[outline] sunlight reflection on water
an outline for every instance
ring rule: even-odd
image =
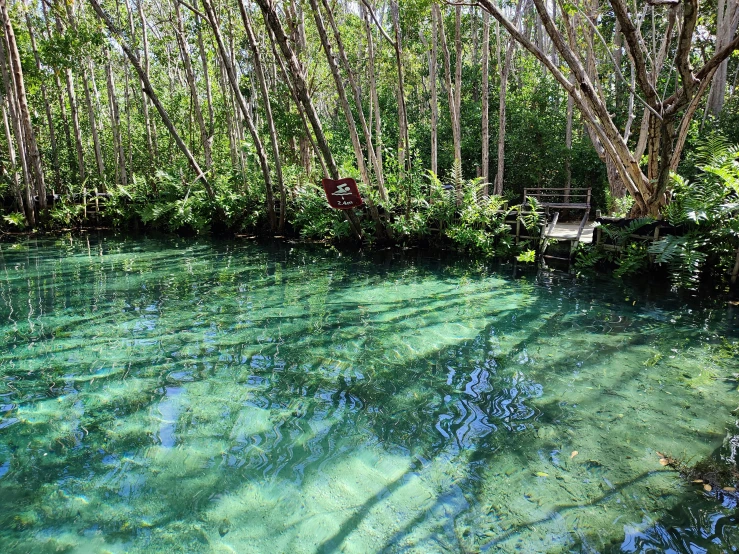
[[[333,250],[291,245],[264,246],[225,241],[109,237],[33,242],[0,248],[0,499],[0,544],[2,551],[247,552],[627,551],[701,549],[716,541],[728,549],[737,536],[733,512],[696,493],[658,463],[657,451],[700,459],[720,445],[736,399],[734,386],[718,378],[735,369],[735,361],[716,355],[722,337],[737,340],[736,315],[723,308],[703,309],[647,289],[635,292],[616,282],[526,272],[514,278],[512,269],[420,254],[338,255]]]

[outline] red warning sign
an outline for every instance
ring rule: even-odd
[[[329,204],[332,208],[342,210],[356,208],[362,206],[363,202],[356,183],[353,178],[345,178],[340,180],[326,179],[321,180]]]

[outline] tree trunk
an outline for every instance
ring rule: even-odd
[[[198,46],[206,92],[206,99],[208,106],[208,115],[209,119],[208,124],[208,142],[211,143],[214,132],[214,122],[213,101],[212,88],[209,73],[208,58],[204,47],[204,43],[202,37],[202,25],[200,17],[198,15],[196,18]]]
[[[106,68],[106,79],[109,102],[109,108],[115,157],[116,183],[127,186],[127,178],[126,159],[120,129],[120,117],[113,71],[110,56],[110,52],[106,46],[104,51],[106,59],[105,70]]]
[[[216,195],[198,163],[185,143],[180,136],[150,83],[148,76],[141,64],[137,55],[123,39],[120,31],[101,7],[97,0],[88,0],[100,21],[104,23],[112,35],[117,39],[118,43],[132,64],[144,86],[144,91],[152,102],[166,127],[179,149],[185,156],[196,175],[196,179],[201,181],[211,201],[215,203],[215,208],[219,217],[225,220],[226,216],[221,205],[217,203]]]
[[[736,0],[718,0],[716,18],[717,23],[716,40],[715,48],[718,50],[726,46],[731,40],[736,31],[739,20],[739,2]],[[708,112],[715,116],[719,115],[723,108],[727,83],[728,59],[722,62],[718,67],[713,78],[707,102],[707,108]]]
[[[454,107],[455,115],[454,120],[457,128],[456,133],[458,140],[455,146],[455,156],[461,160],[461,106],[462,84],[462,74],[463,64],[461,34],[461,5],[456,5],[455,10],[455,68]],[[458,199],[461,199],[462,190],[458,190]]]
[[[470,10],[471,22],[471,30],[473,50],[471,63],[472,67],[476,67],[478,63],[480,44],[479,46],[478,33],[478,21],[476,11],[472,9]],[[478,84],[476,81],[473,85],[473,102],[476,103],[480,101],[480,97]],[[483,19],[486,12],[483,11]]]
[[[20,114],[20,108],[17,98],[17,90],[15,84],[15,78],[10,60],[7,56],[9,49],[7,44],[8,38],[4,31],[0,39],[0,69],[2,73],[3,83],[7,96],[11,123],[22,171],[23,189],[18,188],[16,196],[20,209],[25,213],[27,225],[32,228],[35,226],[35,214],[31,184],[33,180],[27,154]],[[9,137],[8,142],[10,151],[13,152],[12,141]],[[5,24],[4,19],[0,11],[0,20],[4,29]]]
[[[201,107],[195,79],[195,75],[190,56],[189,49],[182,16],[179,6],[179,0],[173,0],[176,23],[176,37],[185,72],[185,77],[190,93],[194,118],[198,126],[204,156],[207,170],[211,168],[213,164],[212,155],[208,131],[206,127]]]
[[[74,134],[74,146],[77,153],[77,168],[80,178],[80,184],[84,183],[87,178],[87,171],[85,167],[85,152],[82,146],[82,130],[80,127],[80,115],[79,108],[77,104],[77,95],[74,89],[74,80],[71,69],[68,68],[64,70],[65,84],[67,87],[67,96],[69,99],[69,111],[72,115],[72,131]]]
[[[70,171],[74,165],[74,159],[72,138],[70,132],[70,127],[67,115],[63,89],[59,73],[59,71],[54,71],[54,77],[55,87],[62,125],[61,126],[64,132],[67,149],[68,159],[68,163]],[[51,40],[52,35],[49,15],[47,11],[47,4],[43,2],[41,4],[43,14],[47,40]],[[70,180],[69,176],[64,182],[64,187],[71,192],[71,185]]]
[[[3,164],[0,164],[0,177],[7,175],[10,182],[11,190],[15,199],[19,209],[25,213],[25,204],[18,176],[17,161],[13,137],[9,124],[5,101],[5,96],[0,91],[0,111],[2,111],[3,127],[4,132],[8,146],[8,160],[10,167],[8,171]],[[0,58],[0,65],[4,66],[5,60]]]
[[[318,33],[335,83],[336,88],[349,130],[350,138],[353,146],[358,168],[363,181],[367,187],[371,187],[371,181],[364,157],[355,121],[348,101],[339,69],[330,44],[317,0],[310,0]],[[384,239],[385,230],[377,210],[370,198],[368,198],[368,203],[372,217],[375,222],[378,235]],[[373,150],[368,147],[369,152]],[[361,110],[361,103],[358,108]]]
[[[328,144],[321,124],[310,97],[304,73],[297,57],[288,42],[288,38],[278,18],[274,4],[269,0],[256,0],[262,12],[266,25],[270,28],[277,43],[290,69],[294,90],[304,109],[315,135],[318,146],[323,156],[330,178],[339,179],[339,171]],[[352,230],[357,238],[362,239],[362,233],[361,226],[353,210],[341,210],[349,222]]]
[[[21,124],[25,150],[28,158],[28,165],[32,172],[36,193],[39,197],[39,206],[41,210],[46,210],[46,191],[41,158],[31,120],[30,111],[28,105],[20,55],[18,50],[14,32],[8,11],[6,0],[0,0],[0,15],[4,28],[8,63],[14,84],[16,101],[19,108],[17,116],[19,116]],[[29,218],[27,212],[27,218],[32,227],[35,222],[35,217]],[[33,199],[30,197],[30,210],[33,211]]]
[[[280,193],[280,209],[278,231],[281,233],[284,229],[285,221],[286,199],[286,195],[277,133],[273,117],[270,98],[258,44],[251,23],[250,19],[243,4],[243,0],[239,0],[239,7],[243,22],[246,30],[248,43],[252,51],[254,68],[258,79],[268,125],[275,164],[275,168],[278,185]]]
[[[488,184],[489,182],[489,61],[490,39],[490,24],[489,15],[485,10],[483,12],[482,64],[482,103],[481,107],[482,115],[482,160],[483,196],[487,199],[489,192]]]
[[[88,70],[92,74],[94,69],[88,58],[82,61],[81,72],[85,102],[87,108],[88,116],[93,143],[95,159],[102,188],[105,189],[105,171],[97,125],[97,121],[90,90],[90,84],[88,80]],[[73,31],[78,32],[78,29],[72,3],[65,3],[68,19]]]
[[[301,165],[305,170],[307,175],[310,175],[311,157],[310,148],[312,148],[320,164],[325,175],[330,175],[321,152],[313,138],[311,131],[311,127],[307,119],[304,108],[297,95],[292,81],[283,60],[277,51],[274,37],[269,26],[267,29],[272,48],[274,58],[280,67],[281,73],[290,91],[293,102],[300,117],[304,132],[300,139],[300,155]]]
[[[506,124],[506,104],[507,84],[516,43],[512,37],[509,39],[500,75],[499,110],[498,142],[497,145],[497,169],[494,190],[494,194],[499,196],[503,194],[505,164],[505,146]],[[518,27],[522,17],[526,0],[518,0],[513,25]]]
[[[70,172],[74,164],[73,146],[69,122],[67,116],[64,94],[59,71],[53,71],[56,96],[59,106],[59,110],[61,121],[61,128],[63,129],[66,143],[68,164]],[[44,26],[46,33],[46,39],[50,41],[52,36],[49,15],[47,11],[47,4],[43,1],[41,4],[44,21]],[[68,177],[63,181],[63,185],[67,190],[71,190],[69,172]],[[59,191],[61,193],[61,185]]]
[[[310,175],[312,163],[311,147],[315,153],[324,173],[327,173],[326,163],[316,143],[313,139],[305,111],[302,104],[297,97],[290,78],[288,78],[285,63],[277,52],[277,48],[272,31],[269,34],[273,49],[275,59],[279,61],[280,66],[287,83],[289,83],[297,109],[306,132],[299,137],[299,142],[301,166],[304,168],[306,175]],[[305,34],[304,13],[299,2],[291,2],[286,5],[293,8],[291,16],[293,29],[291,34],[292,46],[300,67],[304,70],[302,56],[307,46]]]
[[[149,113],[149,101],[146,94],[142,94],[142,105],[147,141],[150,159],[155,161],[158,157],[158,149],[155,123],[151,119]],[[143,10],[143,0],[138,0],[137,3],[139,17],[141,22],[142,30],[143,64],[142,68],[147,82],[149,81],[150,69],[150,63],[147,22],[145,14]],[[144,81],[141,78],[142,88],[145,88]]]
[[[571,95],[567,94],[567,101],[565,143],[566,150],[565,167],[565,188],[564,201],[568,203],[572,180],[572,136],[573,120],[574,102]]]
[[[440,9],[436,4],[432,4],[432,9],[436,11],[436,19],[439,26],[438,32],[441,40],[445,78],[453,139],[454,155],[455,160],[461,160],[461,138],[459,134],[459,127],[456,118],[457,112],[455,108],[456,104],[455,86],[452,81],[450,54],[446,37],[444,26],[443,15]]]
[[[265,183],[266,199],[270,230],[274,232],[276,228],[276,221],[271,177],[266,152],[244,97],[241,91],[235,69],[231,60],[231,54],[226,50],[213,7],[210,0],[203,0],[203,5],[212,30],[214,34],[220,55],[232,88],[233,93],[252,137]]]
[[[29,10],[26,13],[26,20],[32,52],[33,52],[35,64],[40,77],[40,90],[45,111],[50,141],[52,158],[52,163],[54,174],[54,185],[58,191],[61,185],[61,170],[59,160],[54,121],[52,116],[51,107],[51,103],[48,96],[43,72],[36,44],[34,29]]]
[[[383,172],[376,155],[369,127],[364,115],[362,99],[360,90],[349,63],[339,31],[334,19],[333,14],[327,0],[322,0],[326,15],[334,35],[340,59],[348,78],[354,97],[355,103],[366,145],[368,157],[374,170],[377,181],[377,185],[380,198],[384,201],[388,200],[387,193],[384,184]]]
[[[400,172],[399,177],[402,178],[405,170],[410,168],[409,158],[410,154],[409,135],[405,94],[402,45],[402,41],[399,17],[399,8],[397,0],[392,0],[390,4],[390,10],[392,15],[395,38],[394,46],[395,50],[398,75],[397,89],[399,132],[398,167]]]
[[[91,133],[93,141],[93,146],[98,173],[103,190],[105,188],[104,184],[105,180],[105,169],[102,155],[102,151],[97,126],[97,120],[93,104],[90,90],[90,86],[87,75],[87,71],[92,69],[90,64],[83,62],[83,67],[81,71],[85,102],[87,109]]]
[[[371,111],[374,118],[374,135],[375,157],[381,175],[384,189],[383,157],[382,146],[382,128],[381,113],[377,88],[377,84],[375,64],[375,46],[368,14],[366,12],[364,5],[360,3],[360,9],[365,25],[367,41],[367,55],[368,59],[367,74],[370,87]]]

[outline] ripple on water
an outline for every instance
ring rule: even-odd
[[[668,296],[631,290],[619,283],[578,281],[471,266],[466,261],[400,257],[377,261],[357,255],[335,258],[309,246],[269,247],[235,242],[90,238],[92,257],[86,242],[30,242],[24,251],[2,250],[0,265],[0,469],[0,544],[4,553],[55,550],[130,552],[269,552],[610,551],[638,552],[731,546],[737,537],[733,504],[719,505],[683,486],[675,474],[659,464],[657,451],[699,459],[719,446],[735,402],[735,388],[720,378],[732,371],[733,358],[719,355],[722,337],[736,342],[738,326],[730,313],[687,305]]]

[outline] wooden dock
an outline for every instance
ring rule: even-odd
[[[575,241],[577,240],[580,222],[566,223],[560,223],[558,222],[552,231],[547,234],[545,238],[561,241]],[[592,243],[593,237],[593,233],[595,226],[595,222],[587,222],[584,226],[578,242],[588,244]]]

